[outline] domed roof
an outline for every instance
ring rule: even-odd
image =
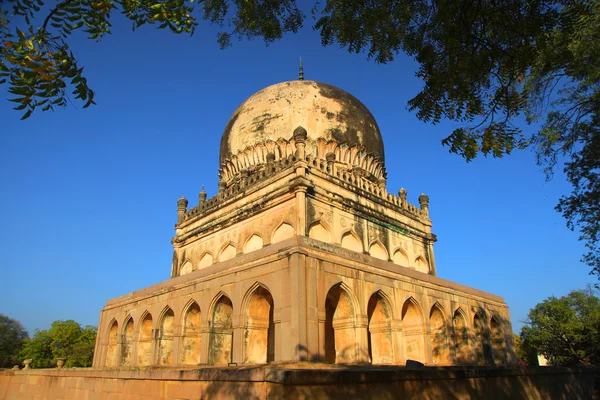
[[[280,138],[290,139],[295,129],[299,126],[305,127],[309,139],[315,140],[321,138],[350,146],[361,145],[367,153],[371,153],[383,163],[384,157],[384,149],[380,131],[374,118],[370,112],[358,99],[346,92],[333,86],[315,81],[295,80],[272,85],[254,94],[239,106],[230,119],[222,136],[220,152],[220,162],[222,163],[247,147],[270,140],[275,141]]]

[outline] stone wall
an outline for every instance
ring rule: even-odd
[[[257,364],[273,361],[327,361],[333,363],[403,364],[410,359],[433,365],[478,364],[511,365],[515,361],[508,309],[501,298],[382,260],[306,237],[294,237],[235,258],[109,301],[101,314],[93,367],[109,367],[198,365]]]
[[[426,368],[418,370],[394,367],[367,368],[361,367],[347,367],[332,369],[321,363],[310,368],[300,365],[263,366],[243,369],[213,368],[184,370],[168,369],[153,369],[129,371],[82,369],[8,371],[0,373],[0,400],[190,400],[231,399],[389,399],[401,398],[425,400],[480,399],[513,399],[542,400],[593,399],[594,375],[598,373],[597,369],[587,368],[559,368],[547,367],[524,369],[475,368],[464,369],[454,367],[442,368]]]

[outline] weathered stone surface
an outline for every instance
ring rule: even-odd
[[[305,364],[263,366],[251,368],[156,369],[125,371],[89,369],[29,370],[0,372],[0,400],[68,400],[95,399],[99,400],[130,399],[150,400],[279,399],[419,399],[553,400],[594,399],[594,377],[599,371],[593,368],[557,368],[551,367],[520,369],[516,368],[436,368],[408,369],[399,367],[353,368],[341,367],[331,368],[324,364],[315,364],[310,368]]]

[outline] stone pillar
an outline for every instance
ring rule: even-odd
[[[202,319],[201,324],[201,341],[200,360],[200,364],[205,365],[209,364],[209,360],[210,328],[210,322],[211,318],[207,311],[207,316]]]
[[[177,222],[179,223],[183,221],[184,217],[188,204],[188,203],[187,199],[183,196],[182,197],[178,199],[177,204],[178,220]]]
[[[271,168],[275,160],[275,154],[271,152],[269,152],[266,156],[267,167],[268,167],[267,173],[270,173],[271,171],[270,167]]]
[[[356,362],[361,363],[370,363],[368,348],[368,334],[368,316],[360,314],[360,310],[357,310],[356,321],[356,330],[357,352]]]
[[[274,308],[273,317],[274,332],[273,333],[275,341],[274,356],[274,362],[281,361],[283,356],[283,349],[284,343],[286,343],[288,338],[287,333],[283,332],[281,325],[281,316],[282,312],[281,308]]]
[[[433,246],[434,241],[430,239],[426,239],[425,242],[425,246],[426,254],[430,268],[430,274],[434,276],[438,276],[437,275],[435,260]]]
[[[183,326],[178,324],[174,326],[173,339],[173,344],[172,365],[181,365],[182,363],[181,356],[181,352],[183,332]]]
[[[318,288],[319,290],[318,276],[319,272],[317,267],[319,262],[317,259],[304,256],[307,281],[307,328],[308,356],[310,361],[320,358],[320,346],[319,344],[320,330],[321,332],[318,302]]]
[[[386,189],[386,179],[382,177],[380,178],[379,178],[377,182],[378,186],[382,191],[382,197],[387,198],[386,195],[387,194]]]
[[[402,208],[406,208],[407,206],[407,193],[406,189],[402,188],[398,191],[398,195],[400,199],[401,206]]]
[[[332,175],[335,175],[334,167],[334,163],[336,158],[335,154],[331,152],[328,152],[326,155],[326,159],[328,168],[328,172]]]
[[[308,359],[307,317],[307,293],[306,270],[306,255],[299,252],[295,252],[289,256],[289,271],[291,284],[290,291],[290,313],[291,319],[288,340],[288,346],[293,346],[293,349],[288,349],[288,353],[293,361],[303,361]]]
[[[202,208],[206,202],[207,195],[204,189],[204,186],[202,186],[202,189],[200,193],[199,194],[199,201],[198,205]]]
[[[218,189],[219,195],[223,196],[222,195],[226,188],[227,190],[227,185],[225,181],[221,180],[218,184]]]
[[[292,182],[292,186],[291,190],[293,190],[295,194],[296,198],[297,210],[297,215],[295,223],[295,227],[296,235],[302,236],[306,236],[307,223],[306,210],[307,207],[306,194],[308,188],[307,184],[311,183],[304,178],[299,177],[294,179],[295,182]]]
[[[419,196],[419,204],[421,209],[425,214],[426,217],[429,218],[429,197],[423,193]]]
[[[295,140],[296,150],[296,156],[298,160],[304,161],[306,157],[305,148],[305,144],[307,137],[307,132],[302,126],[298,126],[293,133],[293,139]]]

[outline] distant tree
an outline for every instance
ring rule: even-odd
[[[517,360],[517,364],[523,366],[534,366],[538,365],[537,354],[535,349],[531,347],[530,343],[527,341],[523,341],[519,335],[513,333],[513,341],[515,349]]]
[[[574,291],[560,298],[551,297],[538,304],[529,312],[527,321],[521,332],[521,341],[547,359],[550,365],[562,365],[566,366],[579,365],[600,365],[600,301],[592,287],[582,290]]]
[[[72,320],[58,321],[53,322],[49,330],[36,330],[32,339],[26,341],[20,354],[22,359],[33,359],[33,366],[38,368],[53,367],[56,363],[56,358],[63,357],[67,358],[65,365],[67,367],[90,367],[92,362],[96,336],[96,327],[90,326],[83,328],[76,322]]]
[[[19,363],[19,353],[24,342],[24,340],[28,338],[28,333],[19,322],[0,313],[0,367],[11,367]]]
[[[338,44],[355,53],[364,52],[378,63],[389,63],[402,51],[420,63],[416,75],[424,81],[423,89],[408,103],[420,120],[436,123],[444,119],[458,121],[459,125],[442,143],[469,161],[481,154],[502,157],[517,148],[534,147],[538,161],[550,179],[557,161],[564,155],[572,157],[566,167],[567,179],[573,186],[573,193],[562,198],[557,208],[567,220],[568,228],[578,228],[589,251],[582,260],[600,275],[600,170],[598,166],[600,153],[600,0],[503,0],[493,1],[453,0],[431,1],[427,0],[395,1],[326,0],[313,2],[312,17],[324,45]],[[0,0],[8,6],[0,10],[0,84],[7,83],[17,110],[22,110],[26,119],[35,109],[49,110],[56,106],[66,106],[69,91],[87,107],[94,104],[94,94],[68,44],[72,32],[82,29],[93,41],[111,33],[111,13],[120,12],[131,21],[134,29],[150,24],[178,33],[193,34],[199,18],[224,27],[216,39],[223,48],[229,46],[233,38],[260,38],[269,43],[301,28],[306,17],[294,0],[130,0],[59,0],[49,6],[42,0]],[[528,136],[523,131],[524,124],[535,124],[542,127]],[[525,122],[515,123],[519,116],[525,117]]]

